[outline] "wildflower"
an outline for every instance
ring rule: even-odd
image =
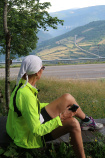
[[[98,141],[95,137],[95,142],[97,142]]]

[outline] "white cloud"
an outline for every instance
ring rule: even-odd
[[[44,2],[50,2],[52,6],[50,8],[48,11],[49,12],[53,12],[63,10],[75,8],[81,8],[90,6],[101,5],[105,5],[105,0],[72,0],[74,1],[68,0],[41,0],[39,1],[43,3]]]

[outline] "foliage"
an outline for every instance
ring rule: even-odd
[[[11,56],[16,55],[20,56],[23,55],[23,56],[28,54],[34,49],[35,49],[38,37],[37,39],[37,36],[38,30],[41,28],[45,30],[47,30],[47,26],[51,27],[55,29],[57,28],[58,23],[63,24],[63,21],[58,19],[57,17],[51,17],[47,11],[45,10],[51,6],[50,2],[40,3],[39,0],[10,0],[8,1],[7,2],[8,8],[7,17],[8,29],[12,38],[11,43],[11,47],[10,52],[11,50]],[[2,47],[1,52],[4,53],[5,53],[5,38],[3,28],[3,5],[4,1],[2,0],[0,3],[1,8],[0,11],[0,22],[1,20],[0,27],[0,40],[1,38],[0,46]]]
[[[59,145],[60,144],[54,144],[56,145],[52,144],[50,151],[49,149],[52,158],[58,158],[58,157],[62,158],[66,157],[64,158],[75,158],[75,154],[74,153],[71,145],[69,144],[67,144],[63,142]]]
[[[66,144],[62,142],[61,144],[47,144],[46,147],[38,149],[25,149],[17,147],[14,143],[11,143],[9,146],[5,147],[0,147],[0,158],[1,158],[1,155],[4,158],[8,157],[13,158],[24,158],[22,157],[31,158],[50,158],[48,157],[52,158],[56,158],[60,157],[62,158],[64,157],[69,158],[69,157],[73,158],[75,157],[74,153],[70,144]]]
[[[86,156],[87,154],[89,156],[90,154],[92,158],[103,158],[105,155],[105,145],[103,140],[102,139],[99,143],[99,141],[88,143],[86,143],[84,144]]]
[[[63,143],[58,143],[50,144],[52,143],[45,145],[47,146],[42,148],[36,149],[26,149],[20,148],[13,143],[6,147],[0,147],[0,158],[24,158],[22,157],[29,158],[59,158],[59,157],[64,158],[76,158],[76,157],[73,150],[71,145],[68,143],[67,143],[61,142]],[[84,148],[86,156],[86,158],[103,158],[105,154],[105,145],[103,140],[99,141],[101,142],[95,141],[97,142],[85,143],[84,144]]]

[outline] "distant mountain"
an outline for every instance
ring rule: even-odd
[[[5,60],[5,55],[1,54],[0,55],[0,62],[4,62]]]
[[[80,26],[64,34],[57,37],[51,39],[47,41],[45,41],[38,45],[37,49],[34,52],[33,50],[33,54],[37,54],[39,57],[40,55],[43,60],[59,59],[70,58],[78,58],[95,57],[99,56],[104,57],[105,55],[105,20],[99,20],[101,21],[96,21],[90,22],[90,23],[83,26]]]
[[[53,37],[55,37],[65,33],[72,30],[73,29],[79,26],[82,26],[89,23],[93,21],[104,20],[105,20],[105,5],[98,5],[100,6],[95,6],[83,8],[77,9],[72,9],[60,11],[58,12],[50,13],[51,16],[55,17],[55,16],[62,20],[64,20],[64,24],[63,26],[59,25],[58,24],[58,28],[59,29],[55,30],[51,28],[47,28],[50,30],[46,33],[48,33]]]
[[[38,39],[39,37],[38,43],[41,43],[43,41],[48,40],[54,37],[48,33],[43,31],[39,31],[38,34]]]

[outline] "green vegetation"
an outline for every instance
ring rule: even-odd
[[[36,149],[30,150],[32,149],[27,150],[29,149],[23,149],[18,147],[14,144],[12,143],[7,147],[1,148],[0,146],[0,158],[24,158],[22,157],[27,158],[60,158],[58,157],[65,158],[63,157],[68,158],[76,158],[76,157],[72,149],[72,146],[70,144],[62,142],[63,143],[57,144],[46,144],[48,145],[44,148]],[[97,142],[88,143],[84,144],[85,154],[86,152],[86,158],[104,158],[105,154],[105,145],[102,141],[100,142],[99,142],[95,141]]]
[[[73,95],[76,99],[85,113],[90,116],[94,118],[105,118],[105,94],[105,80],[89,81],[83,81],[63,80],[59,80],[52,78],[42,78],[38,83],[36,87],[40,89],[39,96],[39,100],[42,102],[50,102],[59,97],[65,93],[69,93]],[[27,150],[18,148],[17,146],[12,143],[7,147],[0,147],[0,156],[3,158],[8,158],[6,157],[15,158],[24,158],[22,157],[31,158],[50,158],[48,157],[55,158],[62,157],[69,158],[75,158],[75,156],[71,145],[67,144],[69,143],[64,143],[58,144],[51,144],[42,149]],[[103,158],[105,154],[105,148],[104,139],[103,137],[101,138],[101,135],[98,135],[101,140],[100,143],[97,139],[90,143],[84,143],[85,152],[87,156],[87,158]],[[0,88],[2,92],[3,96],[4,96],[4,80],[0,80]],[[4,102],[2,105],[0,102],[1,107],[0,111],[1,115],[3,114],[3,110],[5,102],[5,98],[4,98]],[[12,90],[15,84],[15,81],[11,81],[10,85]]]
[[[105,20],[101,20],[99,21],[94,21],[90,23],[83,26],[78,27],[64,34],[59,36],[43,42],[37,46],[37,48],[34,52],[33,50],[33,54],[37,54],[39,56],[44,60],[61,59],[65,59],[72,58],[70,59],[77,58],[93,58],[97,57],[92,54],[80,50],[75,44],[75,35],[77,35],[76,38],[76,43],[83,49],[87,51],[103,57],[105,56],[105,28]]]

